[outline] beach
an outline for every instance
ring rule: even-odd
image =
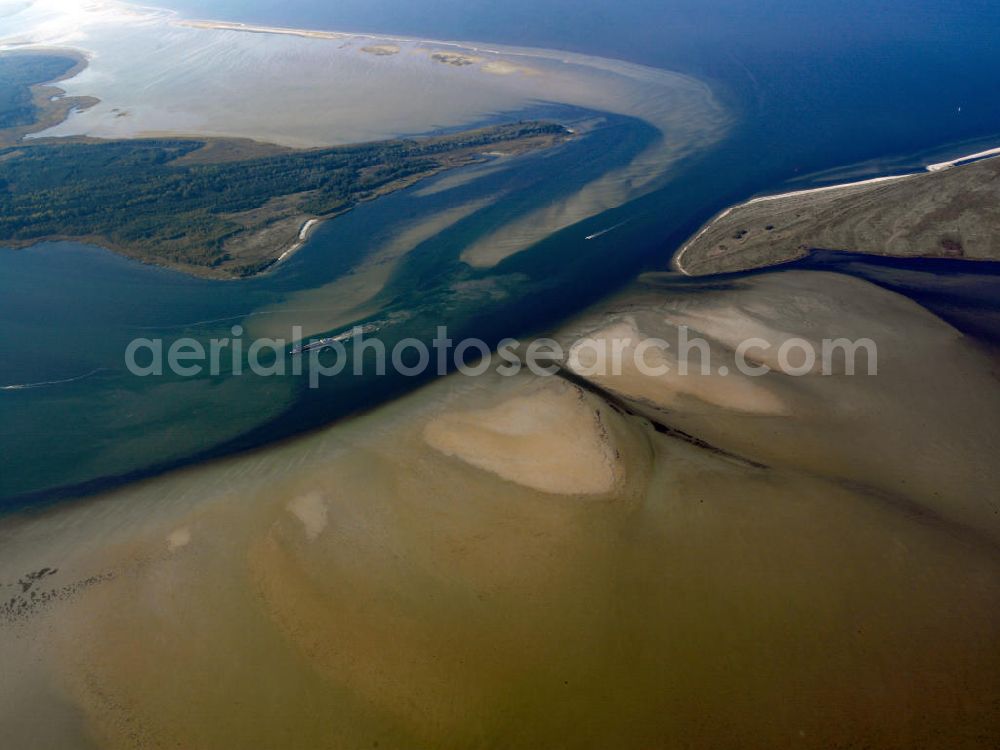
[[[888,255],[935,257],[960,257],[985,260],[1000,260],[1000,247],[992,239],[993,215],[990,210],[988,193],[1000,161],[992,158],[1000,149],[993,149],[926,166],[923,172],[886,176],[853,182],[754,198],[721,211],[680,248],[671,261],[672,268],[687,276],[763,267],[800,258],[813,248]]]
[[[320,219],[309,219],[303,223],[298,235],[298,240],[287,249],[280,254],[274,264],[281,263],[302,247],[308,239],[310,233],[315,226],[320,223]]]

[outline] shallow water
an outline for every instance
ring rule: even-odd
[[[997,484],[996,359],[995,281],[971,266],[835,256],[794,263],[795,274],[764,272],[708,281],[662,278],[569,322],[566,337],[631,319],[647,335],[684,320],[704,327],[721,357],[736,325],[775,337],[879,333],[885,369],[876,379],[770,377],[743,389],[706,381],[641,391],[670,405],[648,413],[716,446],[706,451],[556,382],[452,376],[364,415],[294,440],[0,521],[1,719],[7,742],[23,746],[575,747],[992,747],[1000,733],[1000,556],[989,498]],[[904,117],[968,65],[955,97],[987,103],[992,73],[976,40],[993,32],[971,12],[942,37],[938,22],[959,12],[924,3],[872,8],[862,38],[835,33],[851,15],[839,3],[814,3],[783,25],[778,7],[724,3],[686,28],[633,20],[648,4],[627,2],[610,19],[577,2],[555,23],[479,26],[517,44],[551,38],[640,58],[687,62],[698,43],[700,66],[754,79],[744,96],[758,107],[729,145],[678,171],[665,189],[560,233],[486,271],[460,264],[463,249],[529,210],[537,196],[578,189],[641,154],[650,132],[635,120],[615,119],[536,168],[531,158],[464,170],[369,205],[318,229],[308,246],[265,280],[219,285],[135,265],[90,247],[53,245],[0,256],[0,316],[11,355],[0,362],[0,386],[83,379],[2,392],[3,493],[10,496],[197,454],[208,446],[251,447],[409,391],[412,382],[348,380],[306,397],[286,380],[138,384],[120,374],[120,349],[134,335],[217,335],[240,321],[252,332],[281,333],[302,312],[315,328],[392,315],[387,340],[431,331],[442,317],[487,338],[549,328],[647,265],[659,266],[698,223],[730,200],[804,172],[982,134],[991,121],[988,106],[966,106],[972,124],[940,116]],[[311,9],[420,25],[457,29],[468,3],[435,17],[416,6],[344,2]],[[611,446],[619,459],[610,475],[597,470]],[[566,451],[567,427],[588,448]],[[593,242],[581,238],[628,221]],[[521,450],[559,440],[559,450]],[[573,476],[572,457],[590,462]]]
[[[648,335],[678,311],[721,325],[767,322],[773,335],[849,335],[871,319],[879,320],[881,375],[871,378],[767,376],[760,385],[794,409],[779,416],[763,416],[686,395],[670,404],[668,420],[730,453],[715,453],[667,435],[558,379],[451,376],[361,417],[253,454],[189,468],[77,504],[6,520],[0,527],[0,567],[16,604],[5,609],[0,652],[10,679],[0,682],[8,738],[76,744],[82,735],[103,747],[167,744],[222,747],[246,745],[504,747],[784,746],[985,747],[998,735],[1000,570],[1000,527],[968,500],[996,481],[992,460],[998,443],[986,353],[918,305],[866,281],[824,272],[761,273],[717,289],[681,279],[670,294],[652,280],[588,311],[559,334],[573,335],[628,313]],[[712,312],[734,304],[749,312],[742,318]],[[802,289],[812,291],[811,315],[801,316]],[[614,455],[611,474],[594,470]],[[711,330],[721,354],[725,331]]]
[[[364,408],[411,386],[405,378],[329,378],[320,392],[304,392],[305,378],[226,377],[212,378],[135,378],[124,367],[124,349],[135,337],[164,339],[232,337],[232,326],[242,325],[247,343],[253,336],[283,334],[295,324],[308,336],[364,320],[379,320],[386,345],[407,336],[432,337],[438,325],[450,325],[453,332],[493,339],[540,323],[578,300],[576,295],[590,286],[596,292],[606,280],[598,242],[583,242],[590,225],[562,235],[509,264],[476,272],[457,260],[464,247],[536,206],[539,198],[568,193],[639,151],[653,134],[636,121],[621,119],[553,153],[505,160],[500,170],[446,191],[423,193],[424,185],[363,206],[315,230],[308,244],[270,275],[245,282],[209,282],[127,262],[103,251],[72,244],[53,244],[0,255],[1,312],[10,347],[19,354],[0,363],[2,386],[64,380],[97,370],[92,376],[72,383],[3,392],[5,467],[0,483],[6,496],[167,464],[213,448],[295,407],[271,431],[251,436],[246,445],[259,444]],[[434,224],[442,214],[451,218],[433,235],[411,234],[412,246],[396,246],[391,264],[382,256],[388,243],[400,241],[422,223]],[[534,258],[557,263],[574,256],[576,268],[564,278],[553,278]],[[381,275],[366,291],[357,283],[371,267]],[[359,296],[350,302],[337,289]]]
[[[9,345],[19,355],[0,363],[5,468],[0,477],[0,496],[19,505],[49,498],[55,488],[142,473],[290,435],[383,400],[412,386],[399,380],[348,379],[304,395],[302,378],[134,378],[123,368],[125,346],[136,337],[226,338],[235,324],[254,336],[301,326],[306,337],[375,318],[387,342],[432,333],[441,324],[491,340],[534,324],[575,303],[573,295],[606,282],[597,242],[580,254],[581,239],[604,225],[598,216],[671,182],[686,158],[718,140],[730,119],[705,85],[683,75],[597,58],[535,50],[468,51],[453,45],[397,40],[398,55],[376,56],[362,50],[379,39],[339,36],[317,39],[294,35],[193,28],[167,13],[100,4],[73,14],[50,2],[40,2],[5,21],[6,40],[48,45],[71,44],[96,52],[86,71],[62,86],[100,96],[102,103],[44,134],[114,136],[164,131],[252,136],[300,145],[331,144],[519,118],[555,118],[577,130],[573,141],[544,154],[500,158],[361,207],[313,232],[308,245],[265,277],[243,282],[208,282],[139,266],[72,243],[0,254],[1,316]],[[430,54],[440,49],[473,53],[479,62],[458,67],[436,62]],[[552,263],[579,256],[577,270],[557,279],[533,258]],[[504,250],[480,257],[483,245]],[[532,300],[543,290],[550,297],[540,305]],[[515,68],[490,73],[503,60]],[[417,102],[403,92],[423,91]],[[536,246],[550,238],[544,256]]]
[[[656,11],[656,40],[634,32],[637,7],[620,8],[624,25],[602,23],[602,34],[587,33],[595,18],[587,7],[557,27],[512,26],[504,11],[488,12],[490,36],[464,11],[412,19],[412,8],[297,5],[285,8],[281,25],[361,30],[369,35],[328,40],[192,29],[163,14],[138,15],[124,22],[125,33],[107,31],[122,26],[121,9],[83,10],[68,22],[39,1],[29,13],[6,16],[0,30],[15,41],[34,28],[36,41],[104,47],[89,70],[68,85],[75,94],[100,89],[105,105],[66,123],[63,131],[134,132],[137,116],[148,125],[282,135],[298,142],[330,142],[481,121],[513,106],[520,116],[553,116],[583,126],[594,123],[594,112],[526,103],[542,95],[639,119],[612,118],[558,153],[497,163],[439,178],[434,185],[367,206],[316,231],[307,247],[265,280],[216,285],[128,264],[81,247],[39,247],[29,253],[0,254],[0,307],[7,342],[20,355],[0,361],[0,386],[15,386],[84,378],[72,383],[2,392],[6,453],[0,496],[32,502],[55,496],[45,490],[104,477],[127,476],[278,438],[347,414],[406,390],[407,383],[337,383],[329,396],[307,398],[297,407],[296,383],[152,383],[120,378],[123,345],[135,335],[226,335],[234,322],[255,333],[279,332],[298,322],[316,331],[374,317],[393,321],[390,341],[446,323],[489,340],[542,328],[626,280],[644,265],[664,266],[672,248],[724,203],[795,175],[875,156],[860,171],[880,170],[888,156],[989,132],[990,107],[966,105],[965,119],[887,116],[913,106],[920,85],[901,86],[896,59],[917,71],[925,58],[905,52],[907,42],[885,41],[892,53],[873,80],[894,83],[873,91],[821,64],[773,66],[768,49],[780,39],[789,60],[831,52],[802,43],[834,11],[821,5],[798,18],[802,39],[789,39],[780,23],[757,35],[733,34],[739,19],[761,26],[756,10],[704,15],[686,32],[674,22],[683,9],[668,5]],[[704,102],[701,85],[662,71],[585,56],[527,51],[544,75],[499,76],[430,62],[426,43],[403,42],[406,54],[378,58],[360,51],[377,29],[396,34],[498,39],[514,44],[550,38],[575,48],[709,76],[715,94],[731,108],[727,141],[706,151],[703,141],[717,136],[702,117],[680,106],[672,85]],[[220,70],[238,88],[249,59],[276,71],[308,61],[308,79],[255,81],[261,95],[233,104],[230,92],[201,102],[199,122],[176,118],[183,102]],[[953,21],[954,38],[934,42],[983,62],[975,76],[963,76],[960,93],[966,102],[991,68],[976,39],[985,25],[971,12]],[[393,92],[396,74],[423,90],[425,107],[413,108],[410,96],[378,99],[391,110],[340,106],[355,88]],[[918,38],[935,13],[893,28],[896,11],[888,7],[867,26],[870,36]],[[664,188],[562,231],[558,229],[620,202],[649,176],[649,168],[666,181]],[[189,67],[172,66],[166,49],[132,65],[134,47],[149,48],[150,34],[172,50],[192,51]],[[464,207],[477,209],[431,237],[408,233]],[[823,86],[791,86],[791,70],[831,70]],[[235,20],[275,24],[267,8],[241,5]],[[869,52],[864,43],[846,40],[840,57],[862,59]],[[332,91],[317,82],[333,70],[344,73],[345,85]],[[714,33],[729,41],[726,55],[705,54]],[[703,152],[662,171],[668,161],[698,143]],[[417,244],[384,254],[396,231]],[[190,15],[234,17],[221,2]],[[94,450],[83,434],[109,443],[122,436],[114,451]],[[666,151],[651,126],[668,133]],[[520,60],[523,50],[504,48],[509,59]],[[799,127],[807,112],[817,132]],[[856,112],[883,112],[878,123]],[[592,242],[581,238],[615,227]],[[483,269],[514,249],[523,251]],[[317,48],[337,51],[318,60]],[[344,130],[324,126],[331,116]],[[67,424],[68,409],[81,415]]]

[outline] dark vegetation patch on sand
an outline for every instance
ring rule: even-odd
[[[74,76],[87,66],[86,58],[73,50],[29,50],[0,53],[0,146],[16,143],[26,135],[49,128],[64,120],[72,110],[93,106],[98,100],[91,97],[65,97],[63,90],[51,84]]]
[[[112,571],[91,576],[65,584],[46,588],[43,584],[46,580],[60,572],[58,568],[44,567],[21,576],[15,583],[0,583],[0,624],[10,624],[26,621],[50,604],[65,600],[90,587],[105,581],[111,580],[116,576]],[[12,595],[7,594],[5,590],[15,591]]]
[[[376,45],[369,45],[361,48],[363,52],[377,56],[392,56],[400,53],[400,46],[389,44],[378,44]]]
[[[479,61],[479,58],[463,54],[450,52],[434,52],[431,56],[434,61],[445,64],[451,65],[457,67],[462,67],[472,65]]]

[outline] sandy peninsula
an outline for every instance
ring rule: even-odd
[[[1000,158],[985,158],[997,153],[995,149],[927,167],[927,171],[757,198],[730,208],[715,217],[678,251],[672,262],[674,268],[690,276],[743,270],[777,264],[804,256],[813,249],[835,250],[903,257],[933,257],[1000,260],[1000,240],[995,229],[1000,221]]]
[[[336,40],[342,40],[356,35],[332,31],[302,29],[283,27],[267,26],[223,21],[178,19],[172,22],[178,26],[206,30],[232,31],[255,34],[263,34],[292,36],[313,39]]]

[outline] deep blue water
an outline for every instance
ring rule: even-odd
[[[665,267],[673,250],[713,212],[757,192],[811,184],[843,174],[863,177],[1000,144],[1000,54],[994,49],[1000,26],[1000,7],[988,2],[736,2],[514,0],[506,3],[407,0],[269,3],[167,1],[187,16],[278,25],[404,34],[568,49],[678,70],[706,79],[740,118],[726,142],[686,164],[665,189],[553,237],[486,272],[475,272],[456,260],[463,243],[504,218],[484,211],[413,251],[380,297],[380,316],[406,315],[381,333],[387,344],[405,336],[429,337],[440,322],[452,324],[452,336],[476,335],[488,341],[542,330],[645,270]],[[124,261],[106,252],[78,245],[51,245],[0,257],[0,335],[8,355],[0,364],[0,385],[88,377],[54,387],[0,392],[0,508],[34,504],[284,437],[377,404],[417,384],[411,379],[342,377],[315,392],[290,379],[205,378],[194,381],[141,381],[122,372],[121,354],[128,339],[154,331],[205,338],[222,335],[247,312],[282,301],[295,291],[337,278],[372,247],[371,227],[392,231],[421,201],[410,190],[366,205],[319,229],[310,244],[275,275],[245,283],[206,282]],[[550,168],[497,177],[517,182],[523,201],[585,183],[596,171],[623,162],[649,137],[640,124],[622,120],[555,156]],[[455,294],[457,281],[500,285],[503,299]],[[448,200],[473,198],[498,186],[485,180],[450,194]],[[627,218],[623,229],[589,243],[582,236]]]
[[[279,25],[393,33],[557,48],[600,55],[686,72],[714,82],[718,91],[740,106],[745,118],[732,140],[725,164],[730,173],[721,189],[737,194],[832,166],[902,155],[1000,134],[1000,51],[1000,4],[989,0],[583,0],[337,0],[289,0],[280,4],[248,0],[168,0],[164,4],[188,16]]]

